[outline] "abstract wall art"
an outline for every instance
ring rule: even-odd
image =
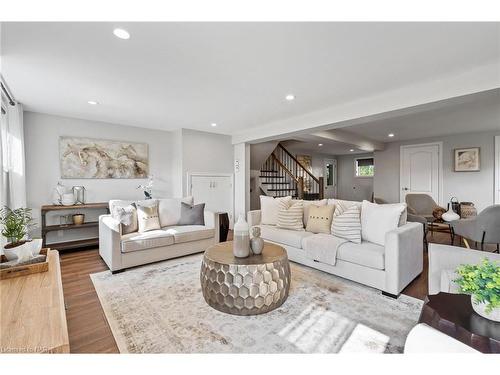
[[[61,178],[118,179],[124,179],[147,178],[149,171],[148,146],[146,143],[139,143],[120,141],[104,140],[76,137],[59,137],[59,144],[60,161],[61,173]]]

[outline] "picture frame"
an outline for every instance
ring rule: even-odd
[[[470,147],[468,148],[458,148],[454,149],[454,172],[475,172],[480,171],[480,147]]]

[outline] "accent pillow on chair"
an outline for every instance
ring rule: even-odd
[[[178,225],[205,225],[204,218],[204,213],[205,203],[198,204],[192,206],[183,202],[181,204],[181,217]]]
[[[151,203],[137,202],[135,204],[137,208],[138,226],[140,232],[144,232],[153,230],[160,229],[160,225],[158,207],[158,201],[151,201]]]
[[[279,209],[278,216],[277,227],[287,229],[298,231],[304,231],[303,218],[303,212],[304,208],[302,199],[297,201],[292,201],[292,205],[288,205],[285,201],[279,201]]]
[[[359,244],[361,243],[361,226],[360,209],[358,205],[353,205],[346,209],[340,208],[340,206],[336,206],[334,215],[332,221],[331,230],[331,234],[337,237],[341,238],[346,239],[351,242]]]
[[[397,229],[399,224],[401,215],[406,210],[406,203],[392,204],[375,204],[365,200],[362,203],[361,216],[362,238],[364,240],[384,246],[385,244],[385,234],[390,231]]]
[[[320,207],[311,205],[309,209],[309,215],[307,224],[306,231],[314,233],[323,233],[330,234],[333,215],[335,205],[329,205]]]
[[[280,207],[280,202],[285,202],[289,207],[291,199],[291,196],[284,197],[280,198],[276,198],[260,195],[261,213],[261,224],[274,225],[278,225],[278,214]]]

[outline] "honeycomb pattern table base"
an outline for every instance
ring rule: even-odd
[[[201,267],[200,278],[202,292],[206,302],[212,307],[222,312],[237,315],[255,315],[268,312],[282,305],[288,296],[291,276],[289,263],[286,251],[280,246],[266,242],[262,254],[251,256],[247,258],[234,258],[232,251],[233,243],[231,241],[214,245],[205,251]]]

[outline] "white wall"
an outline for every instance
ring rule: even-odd
[[[372,157],[372,154],[359,154],[357,155],[341,155],[337,156],[337,165],[338,173],[337,171],[338,182],[337,195],[339,199],[360,201],[365,200],[370,200],[373,192],[373,178],[361,177],[355,177],[355,171],[354,160],[358,157]]]
[[[404,145],[437,142],[443,142],[443,196],[444,202],[439,203],[445,206],[454,195],[461,201],[469,201],[474,202],[479,211],[494,203],[494,137],[500,135],[499,131],[461,134],[443,137],[427,138],[403,142],[395,142],[389,143],[384,151],[378,151],[374,152],[375,162],[374,193],[376,197],[382,198],[390,202],[398,202],[400,194],[399,180],[400,146]],[[477,172],[454,172],[454,149],[464,147],[480,147],[480,156],[481,170]]]
[[[59,180],[69,188],[76,185],[86,186],[87,202],[103,202],[113,199],[142,199],[143,193],[135,188],[147,180],[141,179],[61,179],[59,163],[59,136],[73,136],[148,143],[149,149],[150,174],[154,176],[153,197],[179,197],[187,192],[186,180],[187,172],[204,172],[233,173],[233,147],[229,136],[183,129],[171,132],[76,119],[30,112],[25,112],[24,120],[27,190],[27,205],[31,208],[39,224],[40,205],[51,204],[52,192]],[[95,229],[83,229],[76,231],[49,233],[49,241],[62,241],[86,237],[97,234]],[[97,219],[99,211],[86,211],[86,221]],[[59,223],[59,218],[53,214],[48,219],[49,223]]]
[[[217,134],[186,129],[182,129],[182,177],[183,195],[188,195],[190,190],[187,184],[187,175],[189,172],[218,173],[224,173],[233,174],[233,146],[231,142],[231,136]]]

